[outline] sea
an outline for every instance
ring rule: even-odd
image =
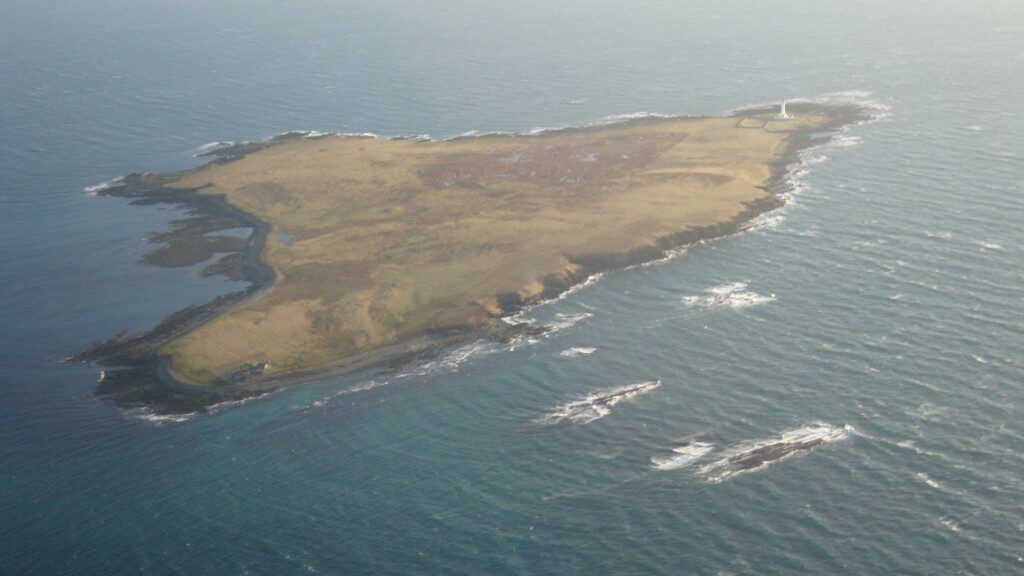
[[[1024,574],[1024,4],[1017,0],[857,1],[408,1],[3,0],[0,4],[0,573],[14,575],[226,574],[587,575]],[[183,215],[181,209],[93,195],[94,186],[131,172],[197,167],[204,144],[259,139],[290,130],[447,136],[580,125],[635,112],[712,115],[784,99],[860,103],[873,117],[804,154],[790,170],[789,202],[741,234],[694,246],[660,262],[605,274],[556,300],[525,310],[518,318],[556,327],[548,334],[507,344],[479,341],[397,368],[329,378],[198,414],[163,417],[93,397],[101,369],[60,360],[116,333],[146,329],[178,309],[245,286],[189,267],[169,269],[140,264],[149,236]]]

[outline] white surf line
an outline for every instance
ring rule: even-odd
[[[609,415],[613,407],[622,402],[653,391],[661,385],[661,380],[651,380],[593,392],[581,399],[564,404],[544,414],[535,421],[540,424],[549,425],[567,421],[579,424],[589,423]]]

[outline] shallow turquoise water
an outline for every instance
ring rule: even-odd
[[[0,572],[15,574],[371,573],[376,574],[1012,574],[1024,568],[1024,328],[1024,244],[1021,237],[1024,183],[1024,9],[1011,2],[865,3],[827,8],[808,1],[771,5],[747,2],[564,3],[418,4],[309,2],[297,9],[270,3],[180,3],[172,10],[151,2],[13,2],[0,5],[0,427]],[[235,288],[228,281],[200,278],[194,269],[162,270],[139,265],[147,233],[163,227],[178,211],[86,196],[82,188],[134,170],[167,170],[196,164],[192,156],[204,142],[257,138],[292,129],[435,135],[578,124],[633,111],[712,114],[781,97],[827,96],[876,104],[880,120],[852,128],[831,145],[810,151],[796,174],[798,195],[754,231],[695,248],[665,263],[613,273],[527,316],[565,326],[551,336],[511,348],[481,343],[435,363],[318,382],[179,422],[156,421],[91,398],[97,370],[56,361],[116,331],[146,328],[173,310]],[[822,422],[835,440],[782,462],[716,481],[715,461],[732,451]],[[553,412],[596,391],[652,380],[661,386],[599,412],[548,424]],[[663,471],[656,466],[691,438],[715,446],[693,464]]]

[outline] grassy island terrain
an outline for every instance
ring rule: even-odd
[[[785,164],[794,161],[796,150],[822,139],[815,134],[838,127],[837,113],[824,107],[792,107],[789,119],[778,119],[770,108],[720,118],[650,117],[612,124],[512,136],[494,135],[435,141],[332,135],[297,135],[257,145],[239,145],[205,167],[168,175],[134,175],[127,195],[177,194],[195,199],[216,198],[265,225],[261,241],[253,245],[259,261],[274,272],[266,287],[146,341],[152,355],[163,359],[163,376],[186,388],[266,388],[287,378],[364,364],[376,353],[439,336],[486,330],[499,318],[522,306],[558,294],[595,272],[657,258],[668,249],[735,231],[754,216],[778,204],[775,193]]]

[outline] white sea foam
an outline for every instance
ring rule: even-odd
[[[555,321],[548,324],[550,331],[555,332],[574,326],[576,324],[593,316],[592,312],[582,312],[574,314],[558,313],[557,312]]]
[[[929,402],[924,402],[915,408],[905,411],[906,415],[916,419],[931,421],[935,421],[936,417],[940,416],[948,411],[948,407],[942,406],[938,406]]]
[[[513,351],[524,345],[532,345],[540,342],[542,338],[547,338],[594,315],[590,312],[581,312],[576,314],[557,313],[554,319],[543,323],[546,329],[541,336],[531,334],[517,337],[511,340],[508,350]],[[526,315],[529,310],[524,310],[514,315],[501,318],[506,322],[512,325],[523,324],[534,326],[543,322]]]
[[[273,393],[273,391],[268,391],[257,395],[251,396],[237,400],[231,400],[218,403],[210,406],[209,409],[209,413],[213,413],[222,408],[223,408],[241,405],[263,398]]]
[[[555,297],[550,301],[560,301],[571,295],[576,293],[583,289],[596,283],[604,276],[604,273],[598,273],[590,276],[582,282],[572,287]]]
[[[652,467],[659,470],[673,470],[683,468],[689,466],[702,458],[714,449],[714,444],[701,442],[691,442],[673,449],[673,455],[665,457],[652,457],[651,460]]]
[[[960,532],[961,528],[955,520],[949,517],[941,519],[941,523],[949,529],[954,532]]]
[[[167,414],[159,414],[154,412],[148,407],[133,408],[122,410],[123,415],[128,418],[150,422],[159,425],[167,423],[178,423],[190,420],[199,414],[198,412]],[[237,400],[230,400],[210,405],[207,409],[205,413],[212,414],[223,408],[245,404],[263,397],[270,395],[274,391],[270,391]],[[100,378],[101,383],[105,379],[106,375],[106,371],[100,371]]]
[[[836,134],[831,140],[828,145],[837,148],[849,148],[857,146],[862,143],[862,137],[844,134]]]
[[[408,371],[398,373],[393,375],[390,380],[376,379],[368,380],[354,386],[340,390],[313,402],[313,406],[321,406],[326,401],[336,397],[362,392],[389,385],[394,381],[431,375],[441,372],[453,373],[472,359],[499,351],[499,344],[495,342],[481,339],[455,348],[443,354],[434,360],[412,366]]]
[[[995,251],[1003,251],[1004,249],[1002,245],[998,243],[990,241],[976,241],[975,243],[979,246],[984,250]]]
[[[85,187],[83,190],[88,196],[94,196],[104,190],[121,187],[125,185],[123,177],[119,177],[93,185]]]
[[[162,425],[168,423],[178,423],[188,421],[197,415],[197,413],[171,414],[157,414],[145,407],[129,409],[123,411],[124,416],[130,419],[140,420],[152,423],[158,425]]]
[[[335,398],[349,395],[388,385],[391,381],[372,379],[360,383],[354,386],[340,390],[326,396],[320,398],[307,405],[303,405],[292,407],[295,409],[303,409],[313,407],[322,407],[329,401]]]
[[[877,121],[890,119],[891,106],[874,99],[874,95],[871,91],[857,90],[850,90],[828,93],[824,94],[818,97],[806,101],[825,104],[839,105],[850,104],[856,105],[866,110],[871,113],[872,117],[871,119]],[[800,102],[800,99],[796,99],[792,102]]]
[[[945,486],[941,483],[933,479],[927,474],[923,472],[919,472],[916,476],[923,482],[929,486],[933,488],[941,490],[945,489]]]
[[[524,345],[532,345],[540,342],[542,338],[547,338],[588,318],[593,316],[593,312],[582,312],[573,314],[565,313],[556,313],[554,319],[547,321],[542,321],[528,315],[534,307],[544,303],[540,303],[526,308],[512,315],[500,318],[505,322],[512,325],[526,324],[532,326],[542,324],[547,329],[539,336],[534,334],[516,337],[510,343],[509,350],[513,351]]]
[[[391,382],[387,380],[380,380],[372,379],[346,389],[341,393],[345,394],[349,394],[366,391],[387,385]]]
[[[784,213],[777,211],[772,211],[761,214],[749,222],[746,229],[752,230],[775,229],[783,222],[784,222],[786,217]]]
[[[841,428],[822,423],[816,424],[795,429],[770,438],[739,443],[725,451],[720,458],[700,467],[697,473],[709,483],[718,483],[738,475],[761,470],[774,463],[798,455],[802,455],[819,446],[845,439],[853,433],[853,428],[847,425]]]
[[[538,320],[529,316],[530,312],[537,307],[562,300],[575,293],[597,282],[603,277],[603,273],[598,273],[588,277],[585,281],[575,285],[553,298],[535,303],[525,307],[514,314],[501,317],[501,320],[509,324],[514,325],[522,323],[537,324]],[[557,316],[562,318],[575,315],[558,314]]]
[[[662,258],[646,262],[625,268],[627,269],[631,269],[635,267],[639,267],[643,268],[663,265],[683,255],[689,250],[686,246],[679,249],[667,250]]]
[[[429,375],[439,372],[454,372],[471,359],[493,353],[499,350],[497,343],[487,340],[479,340],[458,347],[444,354],[435,360],[418,365],[411,371],[398,374],[394,378],[405,378]]]
[[[775,294],[762,295],[748,290],[748,282],[742,281],[719,285],[708,289],[701,295],[693,295],[684,297],[682,301],[687,307],[727,308],[737,310],[770,302],[776,299]]]
[[[614,125],[641,119],[648,119],[655,118],[660,119],[683,118],[688,115],[676,115],[643,111],[607,116],[596,121],[583,125],[586,126],[599,126]]]
[[[236,145],[236,142],[232,141],[212,141],[214,142],[209,142],[197,148],[194,155],[198,156],[220,149]]]
[[[454,140],[464,138],[479,138],[499,136],[511,136],[529,134],[535,133],[533,129],[524,133],[517,133],[505,131],[495,131],[481,132],[477,130],[469,130],[443,140]]]
[[[501,320],[510,325],[527,324],[533,325],[537,323],[536,319],[528,316],[529,309],[522,309],[513,314],[501,317]]]
[[[925,230],[924,233],[928,238],[947,240],[952,239],[953,235],[950,231],[939,231]]]
[[[585,424],[602,418],[611,413],[613,407],[622,402],[653,391],[661,385],[660,380],[652,380],[593,392],[581,399],[564,404],[538,418],[537,423],[549,425],[567,421],[579,424]]]
[[[942,459],[946,459],[945,455],[918,447],[915,441],[910,439],[902,440],[896,443],[896,446],[903,449],[911,450],[918,454],[925,455]]]
[[[591,347],[573,347],[560,352],[560,356],[566,357],[573,358],[586,355],[590,355],[596,352],[598,349]]]
[[[811,98],[800,97],[787,99],[787,103],[792,104],[854,105],[868,112],[871,116],[870,121],[881,121],[890,119],[891,106],[874,99],[872,92],[859,90],[844,91],[827,93]],[[769,107],[778,105],[778,101],[761,102],[745,105],[728,112],[734,114],[745,110]]]
[[[592,122],[574,125],[535,127],[523,133],[495,132],[481,134],[475,131],[465,132],[461,136],[519,135],[537,135],[581,128],[590,128],[606,126],[612,126],[642,119],[655,118],[661,119],[684,118],[689,116],[638,111],[638,112],[607,116]]]
[[[426,367],[436,366],[436,367],[453,371],[461,366],[470,359],[478,356],[492,353],[497,351],[497,347],[491,342],[482,340],[462,346],[444,355],[438,361],[427,363]]]

